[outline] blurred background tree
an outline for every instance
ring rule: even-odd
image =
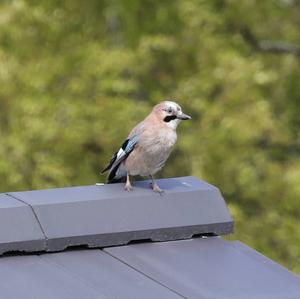
[[[231,238],[237,238],[300,274],[300,102],[300,50],[300,2],[295,0],[249,1],[227,0],[166,0],[123,1],[115,0],[66,0],[62,1],[2,0],[0,6],[0,128],[1,135],[0,154],[0,187],[2,192],[96,183],[105,179],[99,176],[99,171],[126,137],[133,125],[142,119],[156,103],[164,99],[176,99],[194,119],[180,126],[178,143],[161,176],[176,176],[193,175],[203,178],[220,187],[236,220],[236,232]]]

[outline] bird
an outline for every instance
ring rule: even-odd
[[[161,102],[155,106],[147,117],[133,128],[125,141],[116,153],[112,157],[109,163],[101,172],[102,175],[109,170],[107,181],[109,183],[114,183],[127,180],[124,188],[127,192],[134,190],[130,180],[130,176],[138,176],[148,177],[152,180],[150,184],[153,191],[161,194],[164,192],[155,181],[154,176],[165,164],[177,140],[176,128],[182,120],[190,120],[192,117],[184,113],[179,105],[173,101],[166,100]]]

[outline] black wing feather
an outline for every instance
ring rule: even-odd
[[[109,170],[115,162],[117,158],[117,155],[119,151],[115,152],[115,153],[111,159],[109,163],[101,172],[101,174],[102,174]],[[127,145],[130,139],[126,139],[124,143],[122,144],[121,148],[125,151]],[[119,162],[118,166],[120,164]]]
[[[107,166],[101,171],[101,175],[102,174],[107,171],[110,170],[108,180],[111,181],[113,180],[120,165],[122,161],[124,161],[133,150],[138,141],[138,135],[135,135],[130,138],[126,139],[119,150],[115,153]],[[119,158],[118,156],[119,152],[120,152]]]

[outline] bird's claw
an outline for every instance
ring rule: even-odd
[[[153,191],[160,194],[161,195],[162,195],[166,192],[160,188],[157,184],[154,184],[150,183],[150,185]]]
[[[157,193],[161,196],[164,195],[165,191],[159,188],[160,189],[153,189],[153,191]]]
[[[127,183],[124,188],[126,190],[124,191],[130,192],[134,189],[133,188],[131,185],[127,185]]]

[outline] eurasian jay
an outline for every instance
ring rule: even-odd
[[[183,113],[181,108],[177,103],[170,101],[163,101],[154,107],[151,113],[145,119],[132,129],[128,137],[119,150],[113,156],[107,167],[102,170],[102,174],[109,170],[108,183],[112,183],[117,182],[126,177],[125,191],[132,191],[132,186],[130,180],[130,176],[147,176],[151,178],[152,182],[151,186],[154,191],[160,193],[164,192],[154,180],[154,174],[158,172],[164,165],[177,139],[176,129],[181,120],[188,120],[192,117]]]

